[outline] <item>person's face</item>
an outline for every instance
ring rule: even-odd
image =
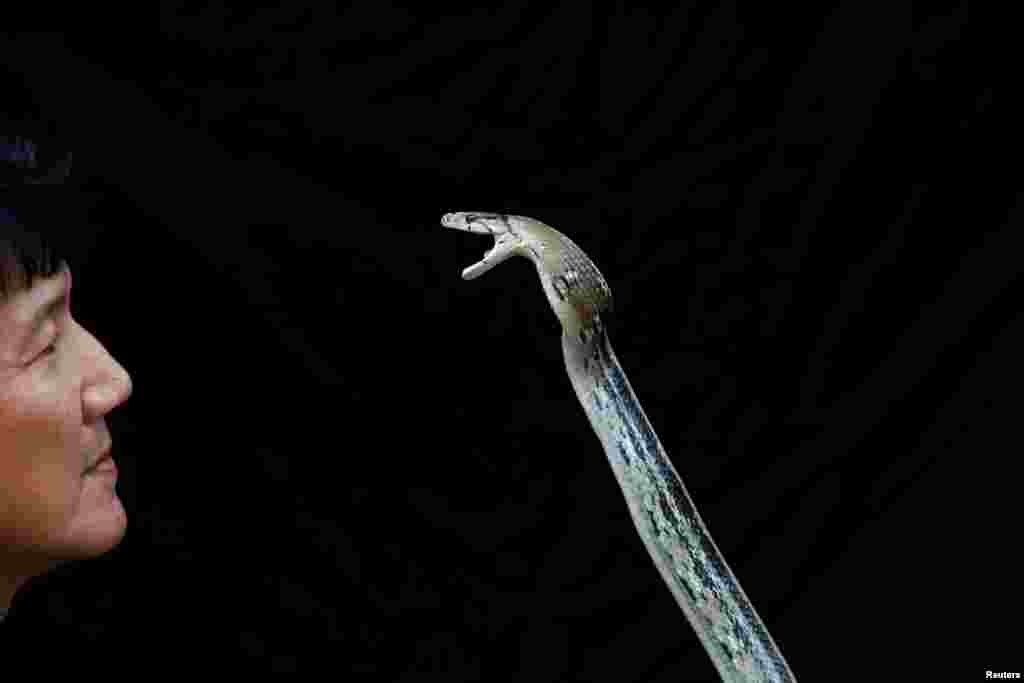
[[[116,472],[89,469],[112,444],[104,417],[131,395],[131,378],[98,341],[72,317],[70,309],[71,273],[67,269],[51,279],[37,279],[32,288],[21,290],[0,301],[0,582],[13,574],[28,577],[69,560],[95,557],[119,544],[126,530],[126,513],[115,491]],[[47,312],[47,306],[63,295],[68,298]]]

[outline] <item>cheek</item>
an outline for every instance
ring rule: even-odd
[[[51,410],[32,413],[9,411],[8,406],[0,405],[0,543],[24,546],[41,546],[67,525],[75,512],[82,489],[81,471],[83,463],[75,432],[53,404]],[[31,404],[23,400],[19,405],[22,409]]]
[[[45,462],[20,472],[16,479],[6,479],[0,485],[0,541],[20,546],[43,546],[60,534],[74,516],[82,490],[82,480],[74,471],[57,463]]]

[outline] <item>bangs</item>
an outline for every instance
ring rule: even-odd
[[[67,264],[53,248],[36,232],[21,225],[14,214],[7,208],[0,206],[0,301],[18,292],[29,289],[34,285],[37,279],[48,279],[60,273]]]

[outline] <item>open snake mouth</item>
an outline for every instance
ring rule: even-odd
[[[462,276],[464,280],[471,280],[477,278],[517,253],[522,245],[521,239],[511,233],[507,232],[495,235],[495,245],[489,250],[485,252],[482,260],[464,269]]]

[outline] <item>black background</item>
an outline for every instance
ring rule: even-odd
[[[450,14],[371,3],[338,8],[291,3],[286,10],[206,9],[196,3],[161,3],[160,15],[125,16],[103,33],[18,36],[6,44],[5,64],[73,148],[84,248],[75,254],[73,312],[132,374],[135,395],[109,418],[130,526],[123,543],[108,555],[36,578],[16,598],[0,647],[27,654],[35,645],[142,660],[142,669],[215,672],[304,671],[404,682],[440,673],[448,680],[716,681],[715,671],[652,564],[564,372],[557,327],[529,262],[518,259],[471,283],[458,275],[492,245],[490,239],[441,229],[440,215],[453,210],[507,211],[539,218],[572,237],[600,267],[616,296],[611,340],[646,411],[728,561],[800,680],[982,680],[986,671],[1021,671],[1017,359],[1021,343],[1019,173],[999,171],[1014,138],[996,46],[959,5],[877,11],[855,3],[801,10],[690,3],[668,12],[608,5],[524,3]],[[57,656],[34,662],[46,668],[69,662]]]

